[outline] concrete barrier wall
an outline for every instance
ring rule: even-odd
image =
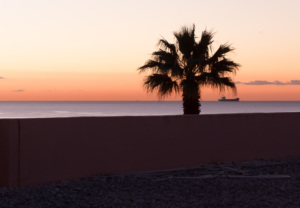
[[[267,114],[238,114],[216,115],[184,116],[153,116],[131,117],[90,117],[68,118],[22,119],[0,120],[0,131],[8,133],[1,133],[1,144],[5,144],[0,150],[5,152],[1,154],[0,163],[8,173],[0,174],[0,186],[24,186],[90,176],[96,174],[152,170],[176,168],[212,162],[238,162],[255,159],[300,156],[300,142],[299,129],[300,113],[271,113]],[[10,147],[7,153],[7,143],[10,139],[14,148]],[[7,157],[17,159],[9,159],[12,168],[7,168]],[[7,181],[8,179],[17,178],[17,183]],[[18,139],[15,138],[15,131],[18,131]],[[19,152],[15,150],[15,146],[19,148]],[[5,128],[10,125],[9,131]]]
[[[18,153],[19,149],[18,130],[18,120],[1,119],[0,122],[0,187],[2,186],[11,187],[15,187],[19,186],[19,174],[18,169],[19,171],[19,157],[18,159],[19,154]]]

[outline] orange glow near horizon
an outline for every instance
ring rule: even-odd
[[[0,101],[88,101],[134,101],[138,100],[143,101],[155,101],[159,100],[156,93],[147,93],[142,86],[142,82],[144,75],[136,73],[124,74],[126,73],[114,74],[92,73],[88,74],[82,73],[47,73],[47,76],[41,77],[27,77],[23,74],[19,72],[17,77],[11,79],[2,79],[0,83],[0,91],[1,97]],[[217,90],[213,90],[207,87],[201,89],[201,99],[204,101],[217,101],[223,95],[229,98],[239,97],[243,101],[300,101],[300,85],[253,85],[237,84],[237,96],[230,91],[220,92]],[[181,94],[168,97],[162,100],[171,101],[181,101]]]

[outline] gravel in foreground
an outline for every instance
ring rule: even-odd
[[[184,170],[169,172],[152,174],[132,175],[99,175],[84,179],[54,183],[29,187],[25,187],[14,189],[0,188],[0,207],[18,208],[53,207],[112,207],[119,208],[150,207],[157,208],[161,207],[165,208],[170,207],[174,208],[179,207],[230,208],[240,208],[244,207],[253,208],[259,207],[260,208],[300,208],[300,157],[296,158],[291,158],[268,160],[271,162],[283,162],[282,164],[270,165],[266,165],[259,167],[241,167],[241,170],[248,170],[249,175],[265,174],[278,175],[289,175],[291,178],[275,179],[247,178],[226,178],[217,177],[200,179],[190,178],[177,178],[180,177],[192,177],[205,175],[202,169],[196,168],[189,170]],[[229,170],[228,174],[232,174]]]

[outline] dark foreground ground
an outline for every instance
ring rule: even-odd
[[[271,207],[278,208],[287,208],[300,207],[300,158],[284,158],[286,159],[252,161],[247,163],[239,164],[212,164],[204,166],[200,166],[186,170],[128,175],[100,175],[78,180],[14,189],[0,188],[0,208],[11,207],[15,208],[36,207],[114,207],[118,208],[125,207],[153,207],[157,208],[162,207],[190,207],[219,208],[226,207],[237,208],[242,207],[257,208]],[[261,174],[269,174],[264,178],[259,178]],[[271,177],[283,177],[279,178],[268,179]],[[230,178],[235,176],[244,178]]]

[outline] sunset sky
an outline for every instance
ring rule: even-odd
[[[153,51],[159,38],[163,37],[169,41],[174,42],[173,31],[179,30],[181,26],[196,24],[196,34],[199,38],[204,29],[212,29],[216,32],[214,45],[214,49],[226,42],[231,43],[236,50],[229,57],[242,66],[234,79],[237,83],[238,94],[235,96],[228,92],[224,93],[228,98],[237,97],[245,101],[300,101],[300,21],[300,0],[226,0],[213,0],[209,1],[195,0],[154,0],[150,1],[142,0],[117,0],[111,1],[90,0],[0,0],[0,101],[62,101],[66,100],[87,101],[103,101],[158,100],[156,94],[148,94],[142,89],[143,74],[138,74],[137,68],[143,65]],[[203,101],[215,101],[224,94],[207,88],[202,88],[201,97]],[[165,100],[181,100],[181,96],[171,96]]]

